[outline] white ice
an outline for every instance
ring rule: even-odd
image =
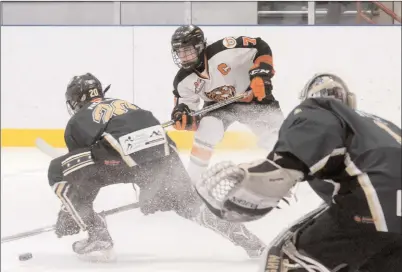
[[[102,264],[88,263],[79,260],[71,250],[72,241],[83,238],[83,234],[58,239],[53,232],[44,233],[36,236],[1,244],[1,272],[77,271],[156,272],[258,272],[258,261],[249,260],[244,250],[233,245],[219,235],[192,222],[181,218],[172,212],[143,216],[138,209],[126,212],[110,216],[106,219],[115,242],[115,248],[118,259],[115,263]],[[47,167],[51,159],[34,148],[1,148],[1,237],[54,224],[56,219],[60,204],[47,182]],[[267,244],[282,230],[298,217],[318,206],[320,200],[307,185],[300,185],[297,193],[298,201],[280,210],[276,210],[259,221],[245,224]],[[112,186],[102,189],[95,203],[95,209],[99,211],[131,203],[137,199],[130,184]],[[212,163],[223,160],[231,160],[235,162],[243,162],[262,157],[265,154],[258,152],[242,151],[240,152],[227,152],[214,155]],[[30,260],[22,262],[18,260],[18,255],[29,252],[34,256]],[[187,166],[188,154],[181,154],[182,160]]]

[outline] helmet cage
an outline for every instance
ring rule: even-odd
[[[181,42],[174,44],[173,43],[171,52],[174,63],[180,68],[187,69],[191,69],[197,66],[200,62],[200,57],[205,47],[205,42],[201,42],[196,44],[189,43],[191,44],[179,43]]]
[[[201,60],[200,58],[206,46],[206,42],[203,31],[199,27],[192,25],[185,25],[187,26],[182,26],[177,29],[172,36],[171,41],[171,52],[174,63],[180,68],[187,69],[191,69],[195,67],[200,64]]]
[[[339,77],[333,74],[325,73],[321,73],[313,76],[307,83],[301,91],[299,97],[300,101],[304,101],[308,98],[319,97],[325,97],[334,98],[346,104],[353,109],[356,109],[356,101],[354,93],[350,92],[347,86],[343,80]]]

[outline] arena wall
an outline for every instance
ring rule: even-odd
[[[67,84],[72,76],[82,73],[91,72],[101,80],[104,86],[112,85],[107,96],[128,99],[143,108],[153,111],[156,117],[162,122],[169,120],[173,103],[172,86],[173,79],[178,69],[172,61],[170,49],[170,37],[176,26],[94,27],[68,27],[2,26],[1,31],[1,147],[22,147],[33,146],[36,138],[41,137],[56,147],[64,147],[63,129],[69,117],[65,106],[64,95]],[[273,51],[276,74],[273,80],[274,92],[286,115],[297,103],[298,93],[308,79],[316,72],[332,72],[344,78],[351,90],[358,94],[358,105],[360,109],[372,112],[399,124],[401,120],[401,34],[399,26],[371,26],[367,27],[323,26],[300,27],[286,26],[269,27],[265,26],[209,26],[203,28],[209,43],[227,36],[243,35],[262,38],[269,43]],[[256,148],[255,138],[244,125],[234,124],[226,133],[224,140],[218,148],[227,149]],[[180,149],[190,149],[192,141],[193,133],[169,129],[169,134],[177,142]]]

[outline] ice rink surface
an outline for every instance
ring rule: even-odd
[[[115,249],[118,260],[113,263],[89,263],[79,260],[71,248],[71,244],[76,240],[83,238],[84,234],[58,239],[53,232],[44,233],[36,236],[2,244],[1,249],[1,272],[71,271],[78,272],[85,271],[152,272],[257,272],[261,260],[250,260],[243,249],[235,246],[217,234],[190,221],[181,218],[172,212],[144,216],[137,209],[107,217],[108,226],[115,243]],[[60,207],[59,201],[47,183],[47,167],[51,159],[35,148],[2,148],[1,153],[1,237],[54,224]],[[275,210],[261,220],[245,224],[267,244],[284,228],[296,219],[319,205],[319,199],[306,183],[297,189],[298,201],[280,210]],[[131,203],[136,200],[136,195],[130,184],[110,186],[101,190],[95,202],[95,210],[100,211]],[[220,152],[214,155],[212,163],[229,159],[235,162],[244,162],[263,157],[263,153],[252,151],[241,151],[237,152]],[[24,262],[18,261],[18,254],[32,252],[33,258]],[[183,153],[181,157],[187,167],[188,154]]]

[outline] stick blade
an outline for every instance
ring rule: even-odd
[[[64,155],[64,153],[53,147],[44,140],[41,138],[37,138],[35,141],[36,147],[45,154],[51,157],[52,158],[56,158],[60,156]]]

